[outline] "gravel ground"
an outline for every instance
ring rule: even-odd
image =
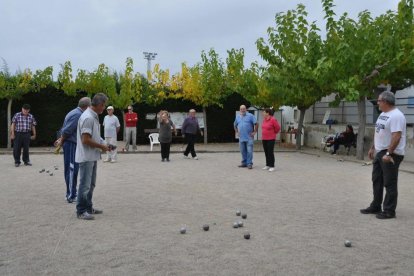
[[[200,153],[200,160],[184,160],[181,154],[173,153],[169,163],[161,163],[159,153],[119,155],[119,162],[114,164],[99,162],[97,184],[94,196],[94,206],[105,211],[93,221],[83,221],[76,218],[74,204],[69,204],[64,200],[63,157],[54,155],[31,155],[33,166],[14,168],[12,156],[0,155],[0,275],[278,275],[412,275],[414,268],[414,200],[413,174],[403,172],[399,176],[399,201],[396,219],[382,221],[373,216],[360,214],[359,209],[368,206],[372,196],[370,177],[372,167],[353,162],[338,162],[330,157],[288,152],[276,153],[276,172],[261,171],[264,161],[264,153],[255,153],[253,170],[236,168],[240,161],[239,153]],[[233,229],[233,223],[241,218],[234,214],[239,209],[248,214],[243,228]],[[54,176],[38,172],[43,168],[50,170]],[[187,226],[187,233],[183,235],[178,232],[182,226]],[[203,224],[209,224],[210,230],[206,232],[202,230]],[[251,234],[250,241],[243,238],[245,231]],[[350,248],[344,246],[345,239],[353,243]]]

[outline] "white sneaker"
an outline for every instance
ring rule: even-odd
[[[114,160],[109,161],[112,163],[116,163],[118,161]]]
[[[269,167],[269,172],[272,172],[276,170],[274,169],[276,168],[272,167],[270,169]]]
[[[261,169],[263,170],[267,170],[271,167],[268,166],[266,166]]]
[[[198,157],[196,156],[195,157],[191,157],[193,158],[191,159],[198,160]]]
[[[104,159],[103,162],[109,162],[111,160],[109,159]]]
[[[183,156],[184,159],[189,159],[191,157],[184,155]]]

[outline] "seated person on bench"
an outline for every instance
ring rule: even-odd
[[[355,134],[351,125],[347,125],[346,129],[347,130],[343,132],[330,140],[329,140],[326,142],[328,147],[332,146],[333,144],[334,148],[334,149],[332,153],[330,154],[336,154],[336,152],[341,144],[342,145],[348,146],[352,144],[355,138]]]

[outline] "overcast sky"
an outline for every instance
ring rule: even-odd
[[[323,30],[325,25],[320,0],[150,0],[0,0],[0,57],[5,59],[12,73],[19,69],[29,68],[33,70],[54,66],[55,74],[66,60],[71,61],[74,69],[80,68],[90,71],[96,69],[99,64],[104,63],[112,70],[122,71],[127,57],[133,57],[135,71],[146,72],[146,61],[143,56],[143,51],[154,52],[158,54],[153,64],[159,63],[163,69],[169,69],[173,73],[179,71],[182,61],[192,65],[200,60],[201,51],[214,48],[225,62],[226,50],[233,48],[244,48],[246,56],[245,64],[249,65],[253,60],[259,60],[255,43],[259,37],[267,37],[266,30],[269,26],[274,26],[274,17],[276,13],[295,8],[298,3],[303,3],[309,13],[308,21],[316,20]],[[376,16],[388,10],[397,10],[398,0],[335,0],[337,16],[346,11],[352,18],[356,18],[358,13],[366,9]]]

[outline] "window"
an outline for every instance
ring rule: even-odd
[[[407,106],[409,108],[414,108],[414,97],[412,96],[410,97],[408,97],[408,101]]]

